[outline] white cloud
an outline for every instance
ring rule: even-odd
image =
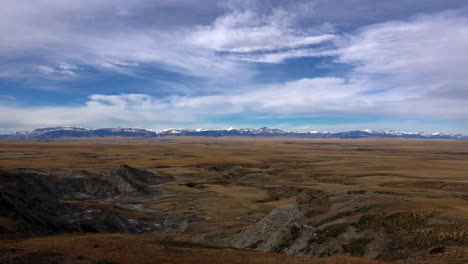
[[[356,65],[354,74],[378,75],[382,79],[378,79],[380,85],[388,88],[399,87],[401,92],[408,92],[421,96],[425,93],[434,92],[441,89],[467,89],[468,75],[466,70],[468,66],[468,54],[465,49],[468,45],[468,16],[454,12],[446,12],[441,14],[421,15],[409,21],[396,21],[373,25],[363,28],[358,34],[351,37],[349,46],[342,50],[338,61]]]
[[[0,107],[0,122],[4,129],[22,127],[32,128],[45,126],[72,125],[91,127],[117,126],[158,127],[174,126],[178,127],[193,123],[203,123],[208,122],[212,119],[234,114],[254,116],[269,115],[274,117],[317,116],[332,116],[339,117],[362,116],[443,119],[457,117],[466,120],[467,116],[461,101],[444,101],[439,99],[427,100],[411,100],[410,95],[393,94],[389,93],[382,97],[370,92],[371,88],[364,86],[364,83],[352,83],[340,78],[314,78],[294,81],[282,84],[264,86],[248,91],[226,94],[187,97],[173,96],[162,98],[156,98],[143,94],[102,95],[96,94],[89,97],[85,105],[77,107]]]
[[[76,77],[77,75],[75,71],[79,68],[77,66],[66,63],[61,63],[61,64],[54,67],[44,65],[40,65],[33,67],[33,69],[40,73],[47,75],[53,75],[53,77]]]
[[[127,1],[92,1],[88,0],[65,4],[63,1],[39,0],[27,4],[21,1],[6,0],[2,5],[3,10],[0,14],[0,35],[5,36],[0,43],[0,56],[5,62],[0,67],[0,78],[20,78],[37,77],[56,78],[77,77],[87,72],[65,66],[66,65],[82,68],[90,67],[100,70],[138,76],[141,72],[151,72],[161,68],[166,70],[222,83],[233,81],[248,80],[255,75],[255,67],[250,62],[279,63],[291,58],[303,56],[328,56],[331,49],[341,38],[334,34],[334,28],[328,23],[317,24],[306,28],[299,26],[295,20],[295,12],[282,7],[274,8],[264,14],[254,10],[240,9],[234,7],[217,14],[212,21],[176,27],[169,25],[165,27],[143,22],[132,24],[132,20],[139,19],[138,15],[149,6],[156,5],[161,10],[171,3],[149,3],[143,0]],[[310,48],[324,45],[331,46],[319,54]],[[179,5],[194,5],[183,0]]]
[[[49,66],[41,65],[37,65],[39,66],[34,67],[34,69],[42,73],[46,74],[50,74],[55,72],[55,69]]]
[[[384,109],[395,116],[411,116],[416,114],[430,118],[459,119],[468,120],[468,75],[466,70],[468,66],[468,54],[465,49],[468,45],[468,18],[464,13],[456,12],[444,12],[439,14],[421,15],[406,21],[394,21],[369,26],[364,28],[350,37],[348,46],[340,51],[338,61],[356,66],[349,76],[351,82],[359,82],[369,88],[369,93],[366,98],[379,103],[376,110]]]
[[[4,61],[0,67],[0,76],[7,78],[25,78],[42,74],[46,77],[55,77],[59,75],[76,75],[76,67],[90,67],[101,70],[135,75],[140,70],[150,71],[159,68],[187,75],[216,80],[234,78],[238,80],[240,76],[250,77],[249,66],[241,62],[218,57],[212,50],[196,47],[184,37],[191,32],[191,27],[179,28],[169,27],[165,28],[143,23],[135,24],[129,23],[128,16],[137,11],[142,12],[145,6],[158,5],[139,0],[133,1],[92,1],[88,0],[71,2],[44,0],[29,2],[8,0],[3,2],[0,18],[0,56]],[[166,4],[159,3],[163,8]],[[130,17],[135,20],[137,15]]]
[[[92,95],[82,107],[23,107],[1,106],[0,124],[4,127],[33,127],[58,125],[107,126],[140,126],[147,127],[151,124],[186,124],[192,122],[202,122],[228,114],[272,115],[289,117],[298,115],[321,116],[370,116],[468,120],[468,52],[468,16],[460,11],[421,15],[408,20],[391,21],[367,26],[349,35],[336,33],[331,25],[313,24],[308,27],[298,26],[294,13],[284,8],[273,8],[263,14],[248,8],[241,9],[233,7],[211,21],[195,25],[167,28],[132,24],[126,18],[136,19],[137,9],[145,7],[145,1],[64,1],[40,0],[30,2],[6,0],[0,19],[0,58],[4,59],[0,69],[0,76],[4,78],[33,74],[54,77],[78,76],[85,65],[107,71],[133,74],[155,68],[161,68],[187,75],[225,82],[238,81],[240,87],[237,92],[219,88],[216,94],[204,96],[172,96],[157,98],[146,95]],[[354,67],[348,73],[335,73],[338,77],[302,79],[281,84],[258,86],[248,90],[242,81],[256,74],[250,62],[281,63],[291,58],[333,56],[335,61]],[[119,8],[110,8],[113,2]]]
[[[209,48],[218,51],[237,52],[242,53],[260,51],[268,51],[280,49],[287,49],[310,45],[314,45],[333,40],[337,37],[332,34],[321,34],[317,32],[313,35],[307,32],[292,28],[289,21],[289,15],[279,11],[273,12],[269,16],[263,17],[249,10],[243,11],[236,11],[229,13],[217,18],[212,25],[206,26],[201,26],[191,35],[192,41],[203,47]]]
[[[251,62],[272,63],[279,64],[277,63],[282,63],[289,59],[297,58],[312,57],[325,57],[334,56],[338,55],[338,51],[329,49],[294,49],[292,50],[283,51],[277,52],[266,53],[260,54],[236,54],[230,56],[234,59]]]
[[[340,41],[340,37],[332,33],[334,28],[327,24],[317,25],[307,28],[303,28],[297,27],[294,22],[294,14],[288,12],[284,9],[278,8],[266,14],[261,14],[248,10],[239,10],[234,8],[233,10],[217,18],[211,25],[205,26],[200,26],[189,36],[189,40],[200,47],[220,52],[230,53],[223,57],[243,61],[269,63],[280,63],[288,59],[301,57],[330,56],[332,51],[324,49],[320,52],[306,47],[315,46],[334,46]]]

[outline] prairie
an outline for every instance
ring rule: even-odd
[[[99,174],[124,164],[176,179],[157,188],[172,194],[162,199],[144,201],[134,210],[100,202],[71,200],[65,202],[110,210],[128,218],[147,219],[158,222],[188,218],[187,227],[174,234],[71,234],[26,238],[3,239],[0,248],[4,260],[37,258],[46,261],[62,261],[66,263],[388,263],[468,263],[468,141],[442,140],[375,139],[307,139],[285,138],[214,138],[168,137],[151,139],[114,138],[110,139],[75,139],[42,141],[0,140],[0,169],[11,170],[22,168],[46,171],[59,178],[67,178],[75,171],[83,170]],[[224,244],[213,245],[217,238],[226,238],[252,227],[276,208],[297,203],[305,191],[330,199],[313,208],[320,214],[311,220],[329,236],[320,240],[331,244],[331,238],[342,237],[344,245],[339,253],[317,257],[295,257],[280,253],[267,253],[255,251],[256,245],[234,250]],[[387,240],[395,241],[401,236],[402,245],[416,244],[418,257],[394,253],[404,250],[397,247],[371,260],[361,257],[366,255],[367,238],[350,240],[346,238],[360,230],[367,236],[372,236],[376,249],[381,242],[375,235],[383,229],[387,232]],[[13,230],[16,224],[12,219],[0,218],[0,230]],[[445,249],[439,254],[429,254],[426,250],[439,245]],[[155,216],[154,212],[168,213],[165,219]],[[337,229],[331,230],[326,223],[333,223]],[[200,244],[210,241],[212,246]],[[412,230],[401,229],[404,225]]]

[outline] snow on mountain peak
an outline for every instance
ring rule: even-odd
[[[329,131],[320,132],[315,130],[308,132],[292,132],[274,128],[263,127],[255,129],[247,128],[235,128],[231,127],[223,129],[204,129],[200,128],[194,129],[171,128],[154,132],[153,131],[137,128],[104,128],[89,130],[77,127],[69,127],[62,126],[60,127],[40,128],[35,130],[28,134],[28,132],[4,135],[0,135],[0,137],[37,138],[52,138],[75,137],[83,137],[130,136],[154,137],[168,135],[181,136],[204,136],[211,137],[234,136],[271,137],[286,136],[313,138],[328,138],[332,137],[345,138],[385,137],[419,138],[424,139],[468,139],[468,137],[460,134],[446,134],[439,132],[430,133],[398,131],[391,130],[387,131],[383,130],[372,130],[368,129],[343,132],[327,132]]]

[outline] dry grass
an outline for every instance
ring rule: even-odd
[[[227,204],[240,214],[246,213],[242,207],[269,207],[261,212],[271,210],[271,206],[256,202],[264,199],[266,194],[272,196],[275,192],[266,192],[264,188],[284,186],[295,188],[310,188],[330,193],[339,193],[349,191],[366,189],[407,194],[432,207],[441,207],[449,212],[468,219],[468,179],[466,175],[468,168],[468,141],[381,139],[342,140],[336,139],[259,139],[237,138],[165,138],[143,140],[131,139],[72,140],[68,141],[0,141],[0,167],[9,168],[36,168],[49,170],[60,176],[67,176],[72,170],[83,169],[100,172],[125,164],[166,174],[175,175],[180,181],[165,185],[165,189],[182,193],[172,200],[181,209],[177,199],[184,201],[193,200],[209,216],[215,218],[219,217],[218,206],[203,206],[200,202],[214,203],[216,199],[221,206]],[[207,188],[199,189],[192,189],[180,184],[191,182],[206,184]],[[148,205],[160,208],[171,208],[167,200],[160,204]],[[289,197],[272,197],[272,203]]]
[[[0,252],[9,252],[3,259],[13,258],[17,256],[48,256],[52,259],[57,259],[67,263],[96,263],[100,261],[106,261],[123,264],[146,263],[156,263],[160,264],[169,263],[199,264],[218,263],[237,263],[242,264],[247,263],[264,264],[268,263],[315,264],[375,264],[381,262],[351,258],[330,258],[326,259],[289,257],[281,254],[270,254],[244,250],[212,248],[192,243],[174,241],[167,237],[152,235],[131,235],[115,234],[83,235],[69,235],[34,238],[19,241],[15,240],[5,241],[0,245]]]
[[[185,233],[185,237],[201,233],[228,234],[250,225],[278,206],[294,202],[298,191],[309,189],[330,194],[344,193],[350,191],[371,190],[394,194],[395,200],[385,201],[386,215],[398,212],[413,211],[435,212],[459,224],[468,222],[468,141],[388,139],[300,139],[200,138],[181,137],[157,139],[95,139],[58,141],[16,141],[0,140],[0,169],[24,168],[45,169],[60,177],[66,177],[74,170],[87,170],[93,172],[103,172],[124,164],[177,177],[177,181],[162,185],[162,189],[178,194],[159,201],[145,202],[144,208],[172,212],[171,217],[177,218],[185,215],[202,216],[207,220],[192,223]],[[80,246],[83,241],[95,239],[107,248],[108,243],[115,243],[115,251],[110,251],[109,259],[121,263],[154,263],[154,258],[160,259],[160,263],[173,263],[169,256],[185,260],[177,263],[220,263],[222,259],[230,261],[225,263],[333,263],[328,260],[291,259],[284,256],[232,250],[174,248],[147,242],[146,236],[97,235],[93,236],[63,236],[51,238],[40,238],[14,242],[23,243],[22,247],[40,248],[41,243],[53,243],[59,252],[63,252],[73,245],[82,251],[72,255],[89,254],[103,259],[102,247],[95,249]],[[443,229],[431,231],[421,228],[420,234],[430,234],[434,238],[465,236],[464,230]],[[126,250],[123,241],[130,246],[137,245],[144,251],[139,254]],[[136,218],[146,217],[146,214],[118,211]],[[462,247],[453,249],[453,259],[466,248]],[[405,219],[397,218],[388,223],[406,224]],[[190,188],[186,183],[196,183],[201,188]],[[88,204],[106,209],[103,204]],[[336,263],[367,263],[353,261]]]
[[[0,252],[4,253],[0,260],[10,259],[20,256],[24,258],[40,256],[44,256],[48,259],[57,260],[63,263],[98,263],[105,260],[109,263],[129,264],[140,263],[177,264],[182,263],[186,264],[231,263],[248,264],[246,263],[261,264],[376,264],[390,262],[373,261],[360,258],[349,257],[310,258],[290,257],[282,254],[270,253],[264,253],[246,250],[218,248],[213,248],[193,243],[174,240],[171,236],[153,235],[98,234],[89,235],[77,234],[34,238],[19,240],[4,240],[0,245]],[[397,264],[445,264],[468,263],[468,249],[457,247],[449,247],[443,254],[427,257],[421,260],[414,260],[391,262]],[[451,258],[451,262],[446,261]]]

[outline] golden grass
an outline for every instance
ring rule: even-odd
[[[274,207],[289,202],[288,197],[274,197],[275,191],[266,192],[264,188],[283,186],[294,188],[309,188],[330,193],[367,189],[412,195],[419,206],[424,205],[437,210],[441,209],[468,220],[468,154],[468,141],[387,139],[360,139],[354,140],[332,139],[198,138],[182,137],[155,139],[86,139],[62,141],[16,141],[0,140],[0,168],[36,168],[50,170],[60,176],[66,176],[73,170],[84,169],[94,172],[103,172],[124,164],[175,176],[179,181],[163,185],[165,190],[177,192],[177,196],[144,205],[151,208],[165,210],[176,210],[182,213],[194,210],[220,222],[229,221],[247,214],[264,214]],[[188,182],[202,183],[206,188],[194,189],[184,186]],[[259,176],[241,177],[252,172],[265,172],[270,176]],[[238,169],[234,174],[229,171]],[[272,196],[268,202],[267,196]]]
[[[218,263],[227,264],[233,263],[246,264],[250,263],[255,264],[380,264],[384,263],[405,264],[462,264],[468,261],[468,249],[459,247],[448,247],[444,253],[420,259],[391,262],[384,262],[352,257],[307,258],[291,257],[281,254],[273,253],[263,253],[254,251],[222,248],[213,248],[193,243],[174,240],[172,236],[153,235],[102,234],[70,234],[66,235],[33,238],[20,240],[3,240],[0,244],[0,252],[5,253],[0,256],[0,260],[10,259],[19,256],[25,258],[29,256],[44,256],[48,258],[58,260],[62,263],[96,263],[100,260],[122,264],[132,264],[136,263],[147,264],[153,263],[164,264],[199,264]]]
[[[0,168],[12,169],[17,168],[45,169],[61,177],[66,177],[74,170],[87,170],[91,172],[104,172],[124,164],[176,177],[177,181],[165,184],[159,188],[177,194],[162,200],[146,202],[144,208],[172,212],[171,217],[176,218],[189,215],[202,216],[207,220],[193,222],[182,236],[188,237],[202,233],[228,234],[250,225],[252,220],[259,219],[267,214],[275,207],[294,202],[298,190],[309,189],[330,194],[344,193],[350,191],[371,190],[395,194],[395,199],[382,202],[382,208],[386,208],[388,214],[403,211],[433,211],[459,223],[468,222],[468,141],[388,139],[336,139],[246,138],[205,138],[177,137],[153,139],[82,139],[78,140],[24,141],[0,140]],[[145,236],[97,235],[86,236],[61,236],[53,238],[50,243],[57,240],[71,247],[74,243],[81,243],[79,239],[96,239],[105,244],[106,239],[121,246],[117,240],[136,244],[149,251],[143,254],[156,254],[162,263],[173,263],[162,254],[180,254],[182,260],[188,254],[191,263],[218,263],[211,249],[204,249],[204,253],[197,254],[202,249],[185,250],[181,253],[170,247],[155,244],[145,245]],[[273,263],[293,261],[283,256],[232,250],[223,250],[220,259],[254,261],[245,263]],[[113,210],[123,215],[135,218],[145,217],[144,214],[123,211],[100,204],[86,204],[90,206]],[[23,246],[35,248],[40,241],[45,242],[49,238],[39,238],[25,241]],[[119,253],[116,248],[115,254],[131,254],[115,257],[125,259],[137,258],[142,263],[154,263],[129,253]],[[461,235],[449,230],[438,230],[448,237],[456,237]],[[311,260],[294,259],[295,263],[335,263],[331,262],[306,262]],[[84,249],[86,254],[98,254],[99,249]],[[185,183],[198,183],[201,188],[189,188]],[[196,262],[204,260],[204,254],[215,259],[205,262]],[[451,254],[458,254],[467,248],[457,248]],[[258,256],[258,260],[249,259],[250,254]],[[67,249],[56,245],[61,252]],[[363,262],[338,262],[343,263],[367,263]],[[152,249],[160,253],[149,253]],[[130,263],[123,260],[119,263]]]
[[[34,238],[22,240],[13,240],[3,241],[0,245],[0,251],[12,252],[3,256],[3,259],[12,258],[16,256],[54,256],[50,258],[60,259],[65,263],[75,263],[84,257],[83,262],[77,263],[94,263],[98,261],[110,261],[122,264],[132,264],[137,263],[144,264],[156,263],[160,264],[169,263],[199,264],[218,263],[226,263],[285,264],[307,264],[376,264],[381,262],[346,257],[328,258],[324,259],[291,257],[285,255],[272,253],[263,253],[245,250],[211,248],[196,244],[171,240],[166,236],[146,235],[103,234],[89,235],[72,234],[66,235]],[[7,249],[16,249],[17,251],[11,250]]]

